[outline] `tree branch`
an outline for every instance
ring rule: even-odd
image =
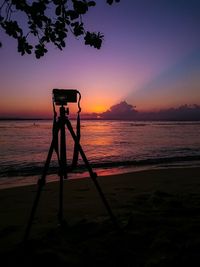
[[[26,0],[5,0],[0,7],[0,27],[10,36],[18,40],[18,51],[23,55],[27,53],[30,54],[34,51],[36,58],[40,58],[47,52],[46,45],[48,43],[53,44],[61,50],[65,47],[65,42],[68,36],[69,29],[75,37],[84,36],[85,44],[100,49],[102,44],[103,36],[100,32],[91,32],[85,29],[85,26],[83,20],[83,16],[88,12],[90,8],[96,6],[96,2],[88,0],[41,0],[33,1],[29,5]],[[20,23],[13,19],[13,14],[17,12],[26,15],[27,19],[24,18],[24,23],[20,27]],[[105,0],[110,6],[115,2],[119,2],[119,0]],[[27,27],[29,30],[27,34],[23,35],[23,29]],[[29,37],[31,36],[36,37],[36,44],[35,44],[35,39]],[[47,10],[51,8],[52,12],[48,13]],[[28,39],[31,39],[32,44],[29,43]],[[16,10],[11,10],[13,6]]]

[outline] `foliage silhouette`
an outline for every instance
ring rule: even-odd
[[[72,32],[75,37],[83,36],[86,44],[98,49],[100,49],[104,35],[99,32],[91,32],[86,30],[84,24],[82,16],[87,13],[90,8],[96,6],[96,1],[78,0],[39,0],[35,1],[21,0],[4,0],[0,7],[0,27],[4,30],[6,34],[17,40],[18,44],[18,51],[21,55],[35,53],[36,59],[41,57],[48,52],[46,45],[48,43],[52,44],[61,50],[66,46],[66,41],[69,32]],[[106,0],[107,4],[111,5],[115,2],[120,2],[120,0]],[[3,45],[0,41],[0,47]],[[27,30],[27,34],[23,32]]]

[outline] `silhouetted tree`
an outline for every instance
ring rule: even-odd
[[[17,40],[18,44],[18,51],[21,55],[30,54],[34,51],[36,58],[39,58],[48,52],[46,45],[49,43],[53,44],[61,50],[65,47],[68,34],[70,31],[76,36],[84,36],[85,44],[100,49],[104,35],[99,32],[91,32],[86,30],[83,21],[83,15],[87,13],[90,8],[96,5],[96,1],[88,1],[84,0],[80,1],[76,0],[39,0],[35,1],[25,0],[2,0],[0,6],[0,25],[2,29],[4,29],[7,34]],[[110,6],[115,2],[120,2],[120,0],[105,0]],[[34,35],[34,39],[30,37]],[[2,45],[0,41],[0,48]]]

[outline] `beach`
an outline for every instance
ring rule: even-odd
[[[28,241],[24,244],[23,240],[26,227],[37,189],[37,185],[19,187],[0,190],[0,212],[1,216],[0,225],[0,255],[6,266],[12,266],[16,264],[23,266],[33,266],[53,263],[56,266],[183,266],[197,266],[200,262],[200,167],[191,168],[164,168],[116,175],[98,177],[98,181],[120,226],[120,230],[116,228],[111,221],[108,214],[94,185],[90,178],[64,181],[64,195],[63,212],[66,223],[62,226],[58,225],[57,215],[59,203],[59,182],[47,183],[44,187],[38,205]]]

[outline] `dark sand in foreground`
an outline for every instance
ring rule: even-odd
[[[59,228],[57,218],[59,187],[59,183],[49,183],[44,187],[32,227],[29,240],[25,246],[22,242],[26,225],[37,189],[37,185],[0,190],[0,256],[4,266],[40,266],[49,264],[56,266],[200,266],[200,168],[181,168],[177,169],[169,169],[151,170],[106,177],[99,177],[98,180],[123,231],[117,231],[111,222],[91,179],[64,181],[64,216],[67,224]]]

